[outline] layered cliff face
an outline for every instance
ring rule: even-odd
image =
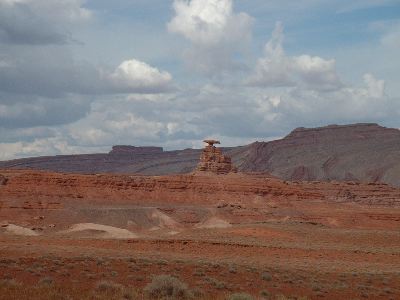
[[[283,139],[266,143],[255,143],[246,147],[245,154],[240,158],[239,169],[269,172],[281,178],[288,180],[304,180],[309,181],[316,180],[333,181],[331,180],[370,182],[384,182],[400,187],[400,131],[396,129],[385,128],[375,124],[356,124],[354,125],[338,126],[336,125],[312,129],[298,128]]]
[[[269,173],[286,180],[303,180],[310,181],[317,180],[330,181],[335,180],[342,181],[383,182],[396,186],[400,186],[400,130],[382,127],[376,124],[355,124],[339,126],[335,125],[318,128],[298,128],[281,140],[269,142],[258,142],[245,146],[230,148],[221,148],[225,155],[231,157],[234,164],[238,167],[239,171],[249,172],[253,171]],[[159,175],[189,173],[193,171],[198,163],[201,150],[189,149],[178,151],[164,151],[160,148],[154,147],[141,147],[117,146],[108,154],[76,155],[30,158],[4,162],[0,162],[0,168],[27,168],[78,173],[100,173],[104,172],[121,173],[134,173],[148,175]]]
[[[392,187],[386,184],[372,183],[367,184],[352,182],[289,182],[259,174],[230,173],[226,176],[201,172],[184,175],[162,176],[96,175],[87,175],[52,173],[39,171],[17,170],[0,170],[1,176],[7,179],[0,189],[0,200],[5,201],[9,199],[40,200],[51,201],[46,203],[56,203],[55,199],[85,201],[111,204],[118,203],[156,203],[160,204],[171,203],[201,205],[216,205],[222,201],[234,202],[253,203],[259,202],[262,207],[267,200],[276,200],[285,203],[292,201],[303,201],[348,202],[378,206],[393,207],[400,207],[400,189]]]
[[[223,224],[243,224],[281,221],[308,222],[329,226],[381,228],[396,228],[400,223],[400,190],[384,184],[361,184],[357,183],[287,182],[259,175],[249,175],[238,173],[231,173],[224,175],[202,172],[184,175],[147,177],[143,176],[111,175],[81,175],[25,171],[0,170],[7,181],[0,189],[0,219],[15,224],[32,227],[41,226],[47,227],[55,225],[64,228],[77,223],[97,223],[125,228],[131,226],[150,229],[155,226],[164,226],[187,227],[200,226],[205,222],[226,222]]]

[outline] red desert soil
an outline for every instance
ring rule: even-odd
[[[234,292],[246,292],[258,299],[267,299],[266,295],[306,296],[310,299],[400,299],[400,189],[383,184],[300,182],[287,182],[262,174],[237,174],[217,175],[205,172],[171,176],[87,175],[65,174],[25,170],[0,170],[2,181],[0,189],[0,280],[12,278],[27,285],[35,285],[44,278],[51,277],[55,283],[74,290],[91,291],[98,281],[105,279],[141,289],[151,281],[153,275],[166,274],[177,276],[191,288],[202,291],[203,299],[224,299]]]

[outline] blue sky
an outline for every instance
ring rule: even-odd
[[[158,145],[171,149],[201,146],[201,140],[208,137],[221,139],[224,145],[240,145],[259,140],[270,140],[284,136],[296,127],[322,126],[334,123],[376,122],[382,125],[398,128],[400,111],[400,61],[398,53],[400,46],[400,1],[390,0],[319,1],[313,0],[286,1],[236,0],[86,0],[0,0],[0,160],[30,156],[108,151],[113,144]]]

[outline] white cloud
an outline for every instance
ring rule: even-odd
[[[248,81],[249,85],[260,86],[290,86],[294,84],[291,78],[291,68],[290,59],[285,54],[283,48],[283,41],[284,37],[282,24],[278,21],[270,39],[266,44],[264,50],[265,56],[259,59],[255,69],[255,73]]]
[[[208,73],[219,72],[232,68],[235,64],[233,61],[233,55],[244,48],[251,39],[251,29],[253,21],[251,17],[245,13],[235,13],[233,9],[233,4],[232,0],[175,0],[173,6],[176,15],[167,25],[169,32],[180,34],[192,43],[192,47],[186,52],[186,62],[191,66],[200,71]]]
[[[84,0],[61,0],[57,1],[47,0],[2,0],[0,3],[0,40],[12,44],[31,44],[35,45],[46,44],[62,44],[76,42],[72,37],[70,29],[76,24],[81,24],[91,19],[93,13],[84,7]]]
[[[398,68],[399,29],[398,22],[391,21],[361,47],[354,42],[352,52],[339,40],[336,48],[329,48],[329,43],[322,46],[302,45],[308,52],[290,52],[299,49],[293,43],[306,32],[311,35],[310,41],[320,42],[320,32],[328,25],[323,22],[318,30],[308,24],[313,16],[330,16],[323,11],[335,12],[349,1],[322,2],[317,0],[283,1],[238,0],[234,3],[258,17],[255,37],[259,39],[275,19],[284,19],[289,28],[293,28],[290,50],[285,51],[283,26],[278,24],[254,68],[249,70],[254,53],[250,51],[253,19],[240,8],[235,10],[232,0],[174,0],[174,15],[167,26],[171,35],[161,38],[167,10],[157,11],[157,16],[144,25],[141,18],[120,19],[116,11],[130,7],[137,11],[137,1],[124,0],[120,4],[90,1],[90,7],[101,8],[101,13],[95,14],[86,8],[84,0],[0,0],[0,159],[37,155],[94,152],[107,152],[113,144],[158,145],[173,149],[202,145],[201,140],[207,136],[220,138],[224,145],[237,145],[284,135],[295,127],[325,125],[329,123],[378,122],[388,127],[399,119],[400,109],[398,100],[391,96],[399,75]],[[182,69],[176,53],[180,52],[188,65],[211,76],[202,77]],[[171,73],[149,62],[160,61],[172,68]],[[155,8],[149,1],[140,0],[142,9]],[[109,25],[109,12],[115,17],[116,27]],[[316,49],[332,53],[327,56],[312,52]],[[173,84],[180,79],[180,89],[173,89]],[[75,36],[85,44],[71,43]],[[104,44],[104,40],[113,41],[113,47]],[[336,70],[336,60],[341,74],[340,79]],[[104,27],[113,34],[104,35]],[[247,85],[243,85],[243,78],[248,78]],[[86,22],[96,16],[96,22]],[[337,32],[333,23],[331,33]],[[81,60],[83,54],[87,62]],[[84,21],[88,27],[81,26]]]
[[[75,61],[68,52],[57,48],[48,49],[44,52],[36,48],[30,51],[14,50],[15,55],[18,55],[18,59],[0,59],[0,90],[12,94],[38,95],[49,98],[60,98],[72,94],[96,95],[120,93],[157,93],[168,92],[174,89],[171,74],[134,59],[124,61],[114,68],[93,65],[87,62]]]
[[[256,102],[256,110],[262,111],[264,115],[264,126],[273,126],[273,124],[279,124],[283,127],[290,128],[301,126],[320,126],[333,123],[375,122],[379,123],[386,119],[396,118],[398,114],[399,110],[396,100],[387,96],[384,91],[384,81],[376,79],[370,74],[364,74],[364,84],[358,87],[350,86],[343,87],[335,90],[324,91],[305,89],[301,87],[296,87],[289,89],[280,91],[279,95],[274,95],[268,90],[260,90]]]
[[[0,143],[0,160],[4,160],[14,158],[34,156],[40,156],[44,153],[50,155],[54,155],[59,154],[65,152],[67,146],[65,141],[61,141],[57,138],[38,138],[31,142]],[[12,152],[12,156],[10,155]]]
[[[144,143],[159,142],[161,136],[167,132],[167,120],[159,120],[151,114],[157,109],[158,103],[153,103],[148,101],[145,96],[143,101],[133,100],[129,100],[128,97],[117,97],[112,99],[111,107],[109,98],[95,103],[87,117],[69,125],[67,130],[67,134],[76,145],[97,146],[119,144],[139,144]],[[164,114],[168,115],[170,111],[166,110]]]
[[[283,46],[284,36],[282,23],[277,22],[271,38],[265,46],[264,56],[258,60],[254,73],[247,81],[250,86],[271,87],[285,87],[302,85],[306,88],[320,90],[328,90],[340,88],[342,84],[336,72],[335,59],[326,60],[320,57],[307,55],[293,56],[286,55]]]
[[[71,123],[85,116],[90,109],[90,101],[88,101],[82,97],[69,95],[68,97],[55,98],[39,97],[32,95],[28,95],[24,96],[5,93],[0,93],[0,128],[27,128],[39,126],[51,126]]]
[[[85,0],[60,0],[56,1],[46,0],[0,0],[0,5],[7,6],[16,10],[23,9],[30,10],[36,14],[46,18],[50,18],[55,21],[72,21],[70,22],[86,20],[90,19],[93,15],[91,11],[83,7]]]
[[[39,156],[48,155],[73,154],[94,153],[108,152],[111,149],[108,147],[95,147],[71,145],[69,141],[62,135],[58,135],[54,137],[44,138],[37,138],[32,141],[28,142],[18,141],[20,142],[6,143],[0,143],[0,160],[6,160],[18,158]]]
[[[248,35],[248,30],[251,23],[251,19],[246,13],[233,14],[233,4],[231,0],[194,0],[190,1],[176,0],[173,5],[176,15],[168,25],[168,29],[172,32],[181,34],[186,38],[196,44],[205,45],[218,45],[221,41],[230,39],[235,40],[241,37]],[[237,29],[236,33],[233,29]]]
[[[168,72],[159,70],[143,62],[134,59],[130,59],[122,62],[111,74],[102,75],[111,82],[113,89],[117,92],[160,92],[169,90],[171,87],[172,76]]]
[[[368,73],[364,74],[363,78],[366,85],[366,88],[364,93],[363,94],[367,97],[378,98],[382,98],[384,95],[385,84],[384,80],[377,80],[372,74]]]

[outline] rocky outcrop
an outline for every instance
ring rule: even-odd
[[[26,209],[56,209],[64,205],[65,201],[82,204],[87,201],[101,203],[127,203],[131,204],[140,203],[179,203],[184,204],[191,203],[196,205],[209,204],[216,205],[222,201],[249,203],[256,200],[263,206],[265,201],[273,199],[285,203],[289,201],[305,201],[309,204],[313,201],[344,202],[395,207],[400,207],[400,189],[394,188],[388,185],[375,183],[365,184],[353,182],[344,183],[340,182],[288,182],[273,178],[267,178],[260,175],[249,175],[241,173],[232,174],[232,176],[221,176],[199,172],[185,175],[163,176],[94,175],[63,174],[34,171],[5,171],[9,180],[7,185],[2,188],[0,195],[0,202],[7,203],[12,200],[22,199],[17,206]]]
[[[230,157],[223,155],[221,149],[214,146],[214,144],[220,144],[220,142],[215,140],[204,140],[205,143],[207,143],[200,157],[200,161],[196,169],[197,171],[204,172],[211,172],[217,174],[221,174],[236,173],[238,169],[233,165]]]
[[[332,181],[384,182],[395,186],[400,186],[400,131],[396,129],[383,127],[376,124],[354,124],[350,125],[333,125],[317,128],[297,128],[283,139],[269,142],[257,142],[244,147],[238,155],[232,155],[233,159],[240,170],[249,170],[263,172],[268,172],[280,178],[287,180],[298,180],[311,181],[315,180]]]
[[[316,180],[329,181],[336,180],[340,181],[381,182],[400,187],[400,131],[396,129],[383,127],[376,124],[354,124],[352,125],[334,125],[317,128],[298,128],[282,139],[269,142],[256,142],[246,146],[230,148],[221,148],[224,154],[232,158],[232,162],[243,172],[265,172],[286,180],[312,181]],[[171,151],[164,151],[157,147],[141,147],[117,146],[108,154],[98,154],[40,157],[14,160],[0,163],[0,168],[33,169],[40,169],[60,172],[81,173],[124,173],[150,175],[161,175],[189,173],[196,169],[202,150],[190,149]]]
[[[57,228],[65,228],[71,224],[85,222],[100,223],[123,228],[128,224],[135,224],[141,228],[150,228],[160,224],[154,221],[153,211],[157,209],[185,226],[193,226],[215,216],[233,224],[260,223],[283,220],[310,222],[328,225],[333,219],[336,226],[355,226],[373,228],[398,228],[400,220],[400,190],[384,184],[370,184],[334,182],[287,182],[274,178],[267,178],[260,175],[249,175],[242,173],[234,173],[227,176],[223,176],[209,172],[198,172],[184,175],[164,176],[136,176],[104,174],[100,175],[86,175],[51,173],[37,171],[6,170],[1,171],[10,181],[0,189],[0,220],[7,220],[18,224],[44,228],[48,229],[50,224],[56,224]],[[158,214],[156,218],[164,218],[162,214]]]

